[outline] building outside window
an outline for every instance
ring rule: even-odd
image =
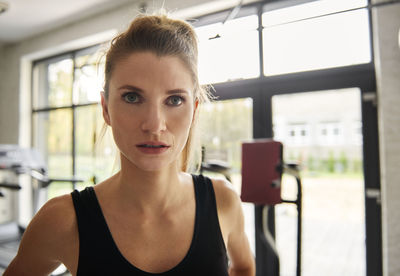
[[[310,127],[311,126],[306,123],[292,123],[287,126],[288,135],[286,139],[282,137],[284,140],[284,142],[287,138],[287,142],[290,143],[298,145],[308,145],[310,142]]]
[[[341,122],[322,122],[317,125],[318,131],[318,140],[320,145],[340,145],[344,143],[345,141],[343,133],[343,126]]]

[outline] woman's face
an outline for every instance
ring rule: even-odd
[[[121,158],[125,158],[138,168],[147,171],[159,170],[178,161],[187,140],[196,106],[193,93],[194,85],[189,71],[178,57],[170,56],[159,57],[150,52],[141,52],[132,54],[116,63],[109,84],[109,95],[107,100],[102,97],[103,115],[106,122],[112,128],[114,139],[121,153]]]

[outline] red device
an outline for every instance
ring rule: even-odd
[[[244,202],[249,202],[261,205],[274,205],[282,202],[281,195],[281,183],[283,159],[282,161],[283,146],[280,142],[269,139],[256,139],[255,141],[242,143],[242,176],[241,199]]]

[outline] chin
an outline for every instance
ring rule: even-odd
[[[157,166],[151,165],[153,166],[142,166],[138,168],[142,170],[142,171],[149,172],[157,172],[162,170],[166,168],[166,166]]]
[[[146,172],[154,172],[171,169],[171,168],[176,166],[177,161],[175,161],[179,158],[174,155],[156,156],[148,157],[150,156],[143,156],[140,154],[138,155],[134,153],[122,154],[128,165],[130,163],[139,170]]]
[[[153,172],[162,171],[162,170],[171,168],[173,162],[166,162],[165,160],[163,161],[149,160],[151,161],[143,162],[139,162],[135,164],[137,168],[143,171],[148,172]]]

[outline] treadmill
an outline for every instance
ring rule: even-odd
[[[20,182],[20,175],[28,175],[32,179],[31,183],[39,183],[32,188],[32,207],[33,213],[38,212],[40,192],[54,182],[70,182],[72,183],[83,182],[82,180],[74,178],[62,179],[52,179],[48,178],[46,164],[41,154],[37,149],[29,148],[23,148],[17,145],[5,144],[0,144],[0,272],[3,272],[15,256],[18,250],[20,241],[25,229],[19,222],[19,195],[18,191],[22,189]],[[50,275],[67,275],[67,270],[61,267]]]

